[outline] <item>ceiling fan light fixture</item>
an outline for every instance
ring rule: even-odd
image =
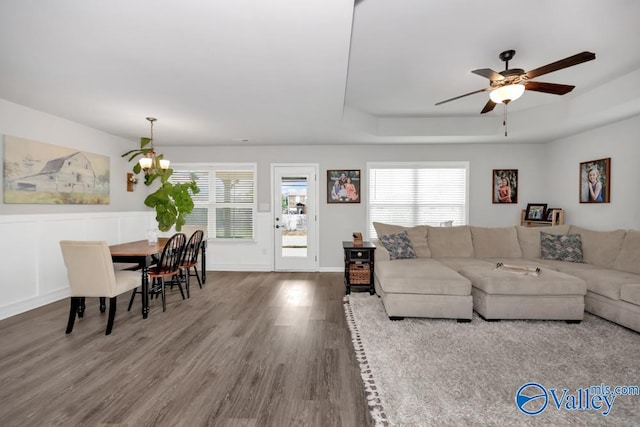
[[[505,85],[491,91],[490,95],[490,99],[496,104],[500,103],[507,104],[521,97],[525,90],[525,86],[522,84],[513,84],[509,85]]]

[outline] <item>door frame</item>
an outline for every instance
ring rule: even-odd
[[[275,191],[275,171],[277,167],[308,167],[314,169],[315,177],[315,197],[313,201],[315,204],[315,215],[314,228],[315,240],[314,245],[315,255],[314,265],[312,270],[300,270],[303,271],[319,271],[320,253],[320,244],[319,225],[320,221],[319,208],[320,195],[319,180],[319,163],[271,163],[270,168],[270,203],[271,207],[270,214],[270,221],[271,231],[270,235],[272,255],[271,264],[271,271],[276,271],[275,267],[276,249],[274,222],[276,205],[274,207]],[[307,227],[310,227],[308,219],[307,221]]]

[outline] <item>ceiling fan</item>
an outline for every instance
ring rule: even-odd
[[[505,62],[505,70],[500,72],[487,68],[473,70],[472,73],[488,78],[490,82],[488,87],[435,103],[439,105],[474,94],[487,91],[491,91],[489,100],[481,111],[482,114],[492,111],[497,103],[507,104],[521,96],[527,90],[559,95],[563,95],[573,90],[575,86],[569,85],[550,83],[531,81],[533,78],[595,59],[595,53],[585,51],[558,61],[540,67],[527,72],[518,68],[509,69],[509,62],[515,55],[515,50],[507,50],[499,54],[500,59]]]

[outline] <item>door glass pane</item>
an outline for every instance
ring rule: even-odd
[[[281,212],[282,218],[281,239],[282,257],[307,257],[307,195],[308,181],[307,177],[292,176],[290,177],[282,177],[280,185],[281,191]]]

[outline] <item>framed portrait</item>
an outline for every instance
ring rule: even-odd
[[[503,204],[514,204],[518,202],[518,169],[494,169],[493,172],[492,200],[494,204],[498,203]]]
[[[554,210],[558,210],[561,208],[547,208],[545,214],[545,221],[552,221],[553,219],[553,212]]]
[[[527,207],[525,215],[525,220],[530,221],[542,221],[546,219],[545,215],[547,204],[537,203],[529,203]]]
[[[579,173],[580,184],[579,191],[580,203],[608,203],[610,202],[611,158],[603,158],[605,159],[594,160],[580,163],[580,175]]]
[[[360,170],[327,170],[327,181],[326,185],[327,191],[327,203],[360,203],[361,199],[361,175]]]

